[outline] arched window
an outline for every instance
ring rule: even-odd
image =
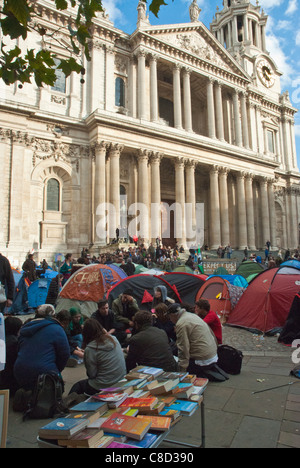
[[[125,84],[123,79],[119,77],[117,77],[115,81],[115,105],[119,107],[125,107]]]
[[[52,178],[48,180],[47,184],[46,199],[46,210],[49,211],[59,211],[60,207],[60,185],[57,179]]]

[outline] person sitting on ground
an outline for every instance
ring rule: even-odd
[[[118,298],[113,301],[112,306],[112,310],[115,316],[115,321],[118,325],[122,325],[122,329],[125,330],[129,328],[132,328],[134,324],[132,319],[136,312],[139,310],[137,302],[133,297],[133,289],[126,289]]]
[[[120,380],[122,380],[126,374],[126,368],[124,355],[119,342],[115,337],[107,333],[98,321],[92,318],[85,321],[83,329],[83,338],[84,362],[88,378],[80,381],[73,385],[70,394],[73,393],[91,395],[98,393],[100,389],[110,387]]]
[[[66,333],[68,340],[70,348],[70,357],[67,362],[66,367],[75,367],[79,364],[83,362],[84,352],[78,345],[78,342],[72,338],[69,327],[71,320],[71,313],[67,310],[61,310],[56,316],[56,318],[61,325],[64,329]]]
[[[152,304],[152,310],[153,308],[154,310],[157,305],[162,303],[167,305],[167,306],[174,303],[175,301],[167,296],[167,289],[165,286],[161,285],[159,286],[154,288],[154,298]]]
[[[126,332],[122,330],[122,323],[120,330],[120,322],[119,324],[115,322],[115,316],[113,312],[109,308],[108,299],[101,299],[98,303],[98,309],[92,314],[91,318],[95,319],[101,324],[108,334],[115,336],[122,345],[123,345],[127,337]]]
[[[178,352],[176,344],[176,336],[175,327],[173,323],[169,318],[168,313],[168,307],[165,303],[160,303],[155,307],[153,316],[154,320],[153,325],[158,328],[164,330],[168,337],[170,346],[174,355],[177,356]]]
[[[223,344],[222,343],[222,325],[219,318],[215,312],[210,309],[210,304],[208,300],[202,299],[195,302],[195,313],[210,327],[216,338],[219,345]]]
[[[69,325],[69,332],[73,342],[76,342],[78,347],[81,349],[83,340],[82,332],[84,320],[82,316],[80,307],[75,306],[70,308],[69,312],[70,312],[71,319]]]
[[[164,371],[171,372],[177,371],[177,363],[174,357],[165,331],[153,326],[153,316],[151,312],[145,311],[140,311],[135,314],[134,319],[135,334],[128,340],[128,353],[126,359],[126,366],[128,372],[138,365],[162,368]]]
[[[224,381],[228,379],[227,375],[217,366],[218,358],[217,350],[218,348],[216,339],[213,333],[207,324],[199,317],[195,314],[192,314],[181,308],[181,304],[174,304],[168,307],[168,312],[170,319],[176,326],[176,333],[177,339],[179,372],[189,372],[189,374],[195,374],[199,377],[208,379],[214,381]]]
[[[18,389],[18,385],[15,379],[13,372],[15,362],[17,358],[18,352],[18,338],[20,330],[23,326],[23,322],[19,318],[11,316],[6,317],[4,322],[5,330],[6,361],[4,370],[0,374],[0,390],[9,390],[12,397]]]
[[[63,328],[55,318],[55,308],[51,305],[45,304],[38,307],[36,313],[35,318],[24,325],[20,330],[18,355],[14,367],[14,375],[19,386],[26,390],[33,390],[40,374],[53,373],[60,375],[65,367],[70,356],[70,349],[67,337]]]

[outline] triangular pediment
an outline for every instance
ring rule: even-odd
[[[219,42],[207,28],[203,24],[199,22],[200,23],[159,26],[143,28],[142,33],[150,36],[183,52],[185,52],[225,70],[243,78],[249,80],[249,76],[232,56]]]

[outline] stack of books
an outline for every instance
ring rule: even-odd
[[[104,388],[98,393],[70,409],[69,415],[51,422],[39,430],[39,437],[43,440],[51,440],[58,445],[67,448],[129,448],[149,448],[153,445],[161,433],[169,430],[171,426],[178,423],[183,416],[190,416],[195,413],[202,400],[202,395],[209,381],[184,373],[167,373],[161,369],[139,366],[126,375],[125,379],[108,388]]]

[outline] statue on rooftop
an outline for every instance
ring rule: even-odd
[[[196,22],[199,21],[199,17],[201,10],[198,5],[197,2],[197,0],[193,0],[193,1],[189,8],[190,18],[192,22]]]

